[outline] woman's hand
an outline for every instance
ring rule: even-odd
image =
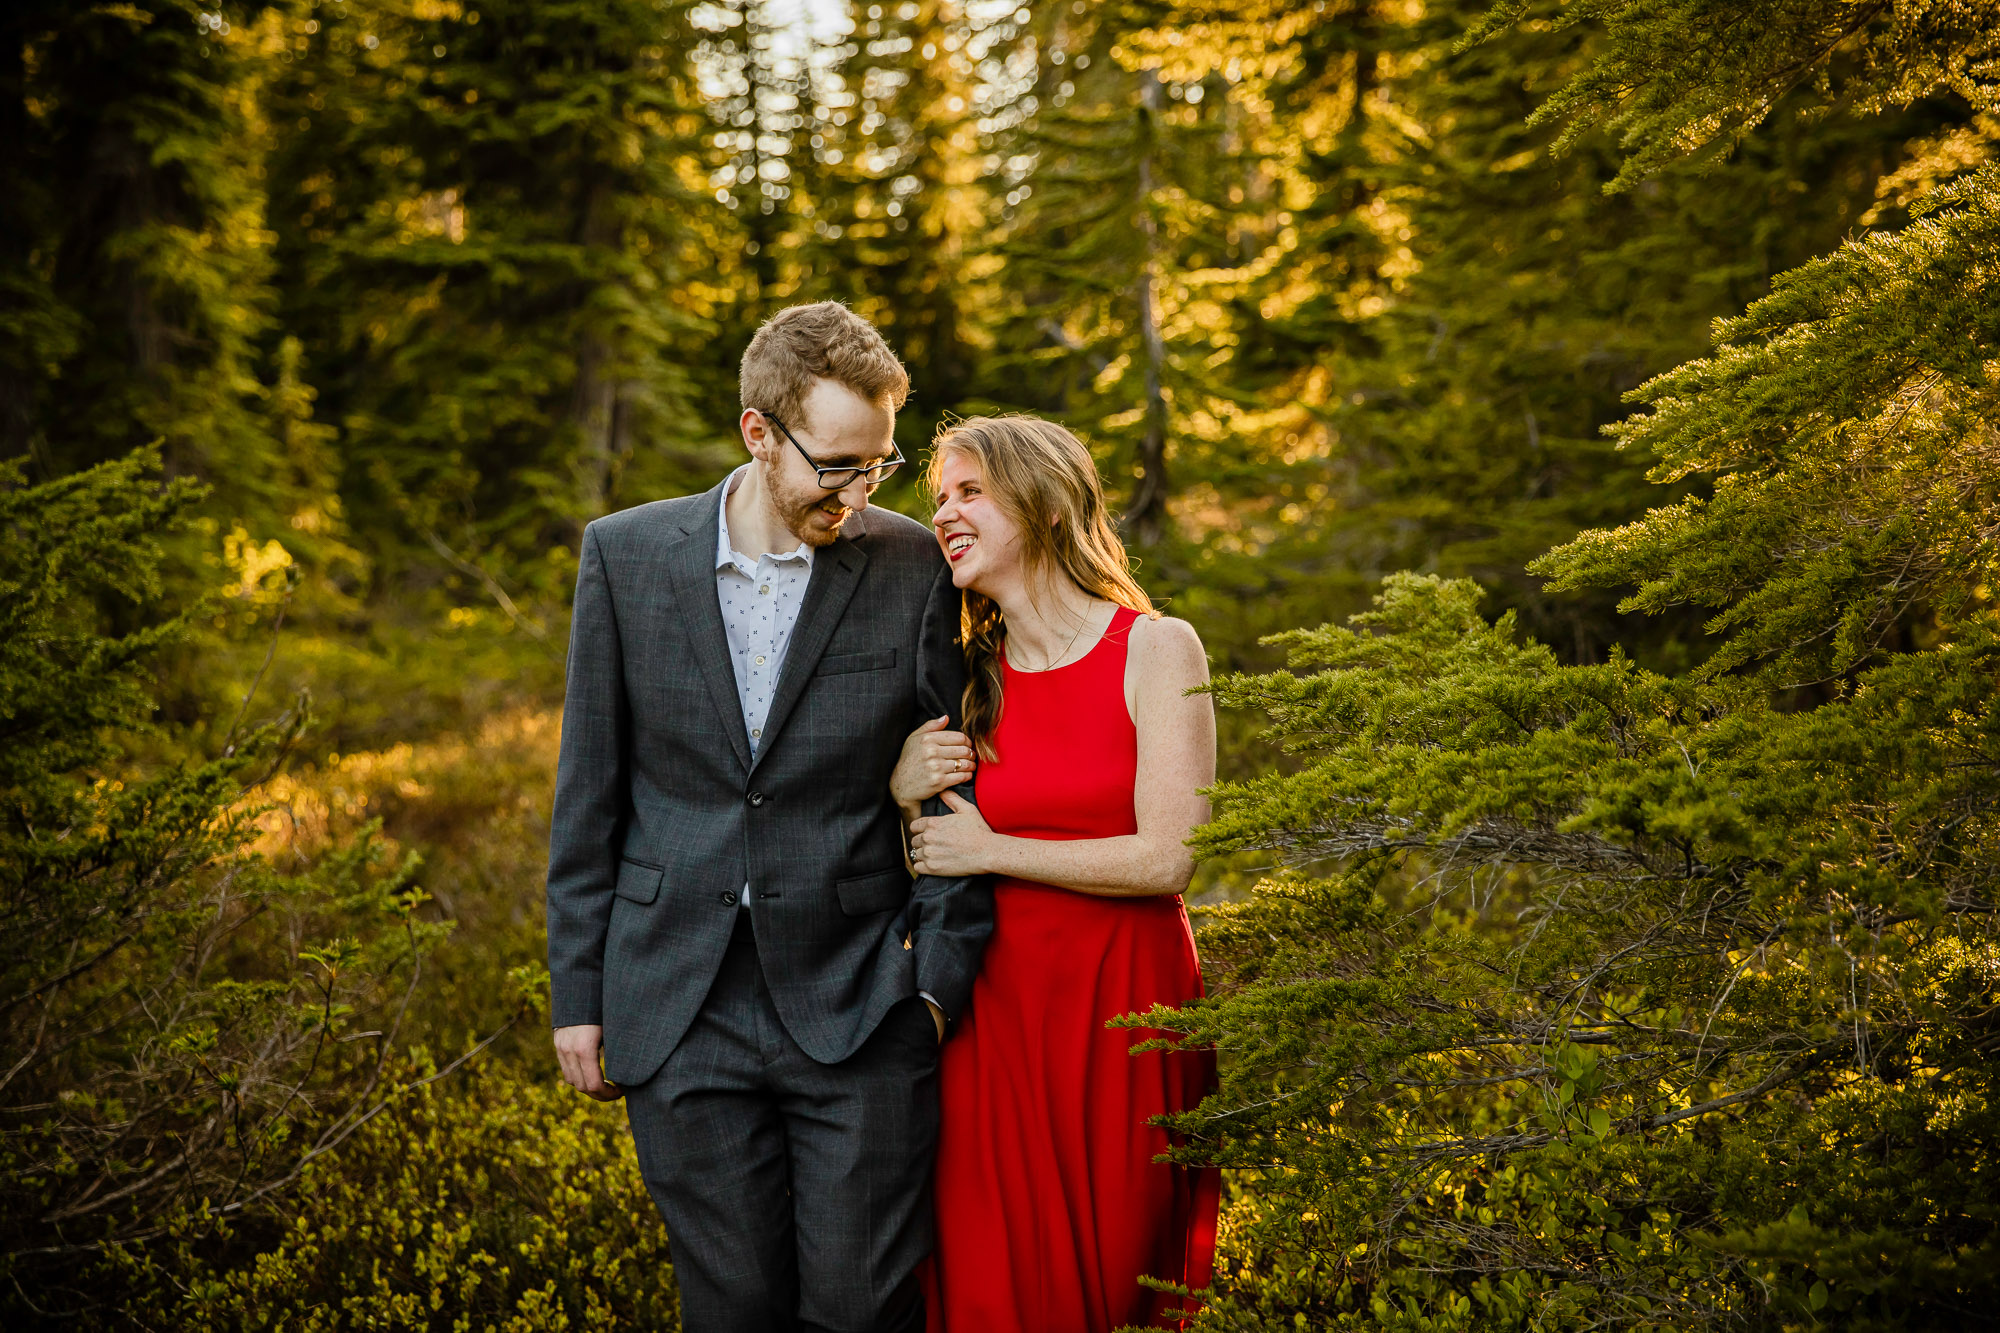
[[[919,818],[910,825],[910,859],[916,873],[944,877],[951,877],[987,873],[991,870],[991,855],[998,838],[975,805],[955,793],[945,791],[941,797],[953,813]]]
[[[910,818],[914,818],[922,801],[972,777],[975,763],[968,736],[947,729],[948,717],[940,717],[924,723],[907,738],[891,778],[891,796]]]

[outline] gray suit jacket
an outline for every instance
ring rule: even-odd
[[[836,1063],[856,1051],[890,1007],[924,989],[953,1016],[965,1007],[992,922],[991,888],[985,880],[909,878],[888,780],[906,734],[924,718],[958,714],[965,672],[958,639],[960,599],[931,532],[908,518],[873,507],[849,519],[840,538],[818,552],[754,761],[744,726],[718,601],[714,566],[721,487],[702,495],[655,502],[596,520],[584,532],[574,610],[547,888],[553,1025],[602,1023],[607,1077],[626,1085],[646,1081],[674,1048],[704,1000],[726,947],[747,881],[759,957],[779,1014],[792,1038],[816,1061]]]

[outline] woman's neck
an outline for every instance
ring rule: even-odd
[[[1010,662],[1019,669],[1046,670],[1061,663],[1076,646],[1091,638],[1091,625],[1100,602],[1064,576],[1029,581],[1023,580],[994,598],[1005,621]]]

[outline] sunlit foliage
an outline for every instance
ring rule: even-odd
[[[1030,409],[1067,422],[1094,448],[1148,588],[1197,625],[1224,679],[1223,787],[1200,890],[1235,902],[1206,932],[1216,1002],[1184,1020],[1221,1049],[1228,1081],[1188,1143],[1236,1165],[1215,1327],[1585,1328],[1612,1324],[1957,1327],[1990,1302],[1993,761],[1997,17],[1991,0],[1504,0],[814,0],[142,0],[101,6],[25,0],[0,8],[0,574],[11,1012],[4,1063],[7,1319],[248,1328],[293,1297],[335,1324],[672,1327],[664,1245],[607,1117],[558,1100],[532,1008],[548,786],[576,532],[598,513],[710,485],[738,461],[736,359],[757,323],[788,302],[841,298],[879,323],[913,372],[897,440],[912,458],[953,413]],[[396,1094],[514,1022],[477,1060],[419,1091]],[[913,467],[876,499],[925,516]]]
[[[1265,852],[1294,867],[1221,912],[1205,937],[1223,996],[1179,1021],[1233,1056],[1221,1096],[1184,1124],[1199,1146],[1254,1173],[1231,1217],[1233,1266],[1209,1317],[1215,1327],[1467,1328],[1964,1328],[1994,1302],[2000,1220],[1989,1160],[2000,1129],[1990,1018],[2000,1000],[2000,607],[1996,607],[1995,367],[2000,364],[2000,188],[1985,166],[1917,201],[1915,218],[1778,277],[1773,293],[1716,327],[1716,351],[1633,391],[1646,410],[1614,431],[1663,484],[1699,479],[1705,492],[1562,544],[1531,567],[1565,588],[1621,588],[1632,613],[1699,608],[1716,649],[1691,670],[1661,675],[1625,658],[1566,666],[1509,614],[1488,622],[1473,584],[1398,574],[1348,624],[1279,636],[1293,671],[1219,680],[1220,701],[1264,714],[1282,772],[1221,788],[1206,850]],[[1916,53],[1916,67],[1977,67],[1977,47]],[[1586,83],[1644,48],[1614,27],[1612,47]],[[1772,47],[1811,42],[1804,31],[1766,33]]]

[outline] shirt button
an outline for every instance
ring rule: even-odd
[[[755,659],[755,663],[760,666],[765,664],[767,658],[763,655],[758,655]]]
[[[767,584],[760,587],[759,590],[760,594],[768,594],[770,591],[770,586]]]
[[[761,728],[753,728],[750,734],[753,739],[760,738],[761,736]]]

